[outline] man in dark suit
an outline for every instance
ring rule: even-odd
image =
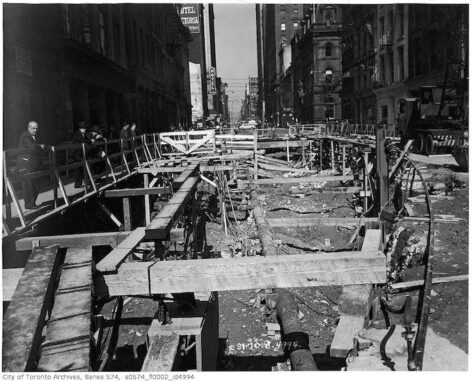
[[[37,142],[38,123],[34,121],[30,121],[27,127],[27,131],[23,132],[19,139],[18,148],[22,150],[19,154],[18,159],[18,170],[25,169],[27,173],[32,173],[42,169],[43,164],[41,160],[41,152],[45,149],[45,145]],[[27,177],[24,182],[24,191],[25,209],[32,209],[36,208],[35,202],[39,192],[39,188],[37,179],[31,179]]]
[[[90,138],[86,132],[86,123],[83,121],[79,122],[78,131],[75,132],[72,138],[72,143],[85,143],[85,147],[86,153],[92,143]],[[84,170],[83,165],[76,167],[75,172],[75,181],[74,188],[82,188],[82,182],[84,178]],[[83,160],[83,148],[78,148],[73,154],[74,162],[78,162]]]

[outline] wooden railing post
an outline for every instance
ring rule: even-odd
[[[255,171],[254,175],[254,179],[258,180],[258,162],[257,151],[257,147],[258,133],[256,128],[253,133],[253,137],[254,157],[254,171]]]
[[[51,165],[50,172],[51,170],[51,181],[53,185],[53,196],[54,208],[58,208],[58,181],[56,177],[57,170],[56,155],[55,147],[53,145],[50,149],[49,154]]]
[[[4,197],[5,206],[6,218],[7,222],[11,222],[11,196],[9,193],[7,185],[7,181],[6,181],[8,176],[7,165],[7,155],[5,151],[3,153],[3,171],[4,175],[3,179]]]

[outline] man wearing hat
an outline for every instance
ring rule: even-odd
[[[87,153],[89,147],[93,142],[87,134],[86,130],[87,130],[85,121],[80,121],[78,125],[78,131],[76,131],[72,138],[72,143],[77,143],[86,144],[85,149]],[[83,165],[81,165],[75,168],[75,181],[74,188],[82,188],[82,182],[84,178],[84,170]],[[83,160],[83,148],[78,148],[73,154],[73,158],[76,163]]]
[[[45,148],[45,144],[39,144],[37,140],[38,124],[36,121],[30,121],[27,126],[27,130],[23,132],[19,139],[18,148],[22,150],[20,155],[18,157],[18,169],[26,169],[27,174],[40,170],[43,165],[41,158],[41,153]],[[39,187],[37,183],[37,179],[31,179],[26,176],[24,183],[24,191],[25,209],[32,209],[36,208],[35,202],[39,192]]]

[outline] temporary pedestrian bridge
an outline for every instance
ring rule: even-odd
[[[300,138],[288,130],[271,129],[243,135],[206,130],[141,135],[131,142],[131,149],[121,140],[98,143],[95,152],[104,152],[93,157],[85,145],[67,145],[49,148],[46,169],[32,174],[19,173],[14,165],[18,150],[4,150],[4,242],[15,240],[16,250],[32,250],[24,269],[3,269],[4,277],[9,278],[9,305],[3,317],[3,371],[73,371],[106,370],[115,349],[124,296],[151,297],[159,301],[160,308],[148,334],[148,351],[142,371],[166,371],[178,368],[180,344],[190,336],[196,338],[196,370],[214,370],[218,337],[218,291],[254,289],[266,289],[266,299],[276,305],[284,333],[301,341],[291,349],[290,356],[295,368],[315,370],[316,366],[305,342],[306,333],[297,332],[299,326],[285,307],[294,303],[290,297],[274,294],[278,288],[344,285],[339,310],[341,317],[331,348],[331,356],[344,357],[352,350],[354,337],[369,317],[374,293],[374,285],[386,283],[386,261],[381,249],[383,240],[378,219],[363,216],[373,207],[370,173],[376,147],[373,141],[326,135],[315,129]],[[358,250],[302,255],[278,255],[277,245],[259,202],[256,188],[258,184],[321,182],[330,184],[319,191],[357,194],[363,200],[359,218],[318,218],[278,221],[279,226],[306,226],[310,224],[345,225],[365,226],[364,243]],[[202,258],[201,243],[204,238],[204,220],[199,213],[205,194],[218,193],[221,219],[226,230],[226,195],[230,194],[230,186],[234,193],[251,195],[246,207],[253,214],[264,254],[239,258]],[[60,236],[29,236],[35,226],[79,203],[92,198],[117,226],[118,231]],[[26,177],[41,181],[40,209],[29,211],[24,209],[20,184]],[[94,304],[115,297],[113,333],[104,335],[103,318],[94,313]],[[145,226],[132,226],[130,197],[144,197]],[[80,190],[72,189],[70,176],[79,165],[83,167],[90,186]],[[168,260],[168,249],[177,242],[185,242],[185,260]],[[106,207],[106,199],[117,197],[123,200],[123,221]],[[179,297],[189,294],[195,308],[189,316],[179,309]],[[97,246],[111,246],[112,250],[95,264],[91,249]],[[138,188],[118,188],[133,176],[143,176],[143,186]],[[71,163],[72,151],[82,149],[83,160]],[[289,172],[298,177],[277,177],[275,170]],[[296,169],[290,161],[294,156],[304,164]],[[382,177],[387,167],[377,163],[377,171]],[[153,211],[152,199],[160,198],[158,210]],[[353,170],[349,163],[353,161],[366,163]],[[165,301],[168,294],[175,295],[174,302]]]

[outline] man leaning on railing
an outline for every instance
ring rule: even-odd
[[[43,168],[43,164],[41,159],[41,155],[45,148],[45,144],[39,144],[36,136],[39,129],[38,127],[38,123],[34,121],[30,121],[27,126],[27,130],[23,132],[19,139],[18,147],[21,151],[18,157],[18,170],[26,170],[27,174],[35,172]],[[24,191],[25,209],[34,209],[38,207],[35,204],[39,191],[38,179],[32,179],[26,176],[24,182]]]

